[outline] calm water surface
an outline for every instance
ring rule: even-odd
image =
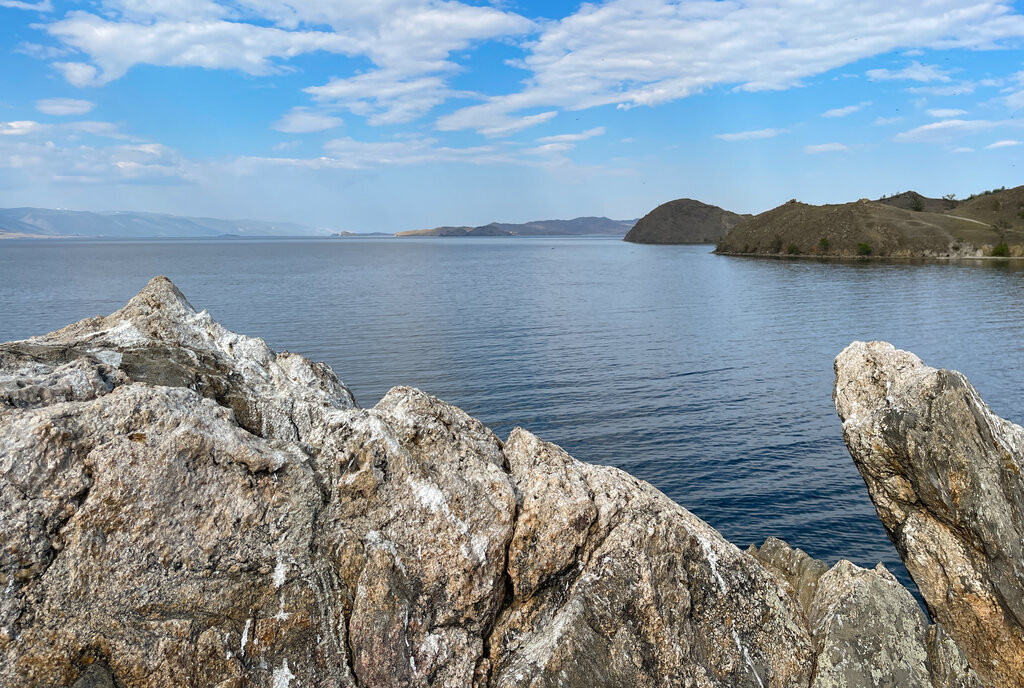
[[[610,239],[423,239],[0,242],[0,342],[48,332],[78,319],[117,310],[154,275],[167,274],[198,308],[205,308],[229,329],[264,337],[271,346],[329,362],[364,406],[371,406],[394,384],[414,385],[463,408],[504,436],[517,424],[561,445],[581,460],[618,466],[650,482],[706,520],[741,547],[774,534],[827,561],[843,557],[868,567],[881,559],[906,582],[906,574],[884,532],[844,445],[831,399],[833,356],[854,339],[884,339],[920,355],[928,364],[963,370],[998,414],[1019,422],[1024,416],[1024,318],[1024,270],[1007,264],[840,264],[731,258],[709,255],[710,247],[639,246]]]

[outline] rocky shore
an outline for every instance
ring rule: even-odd
[[[882,565],[866,570],[843,560],[831,567],[774,538],[744,552],[657,490],[617,469],[586,464],[519,428],[503,441],[463,411],[412,388],[393,388],[374,408],[362,409],[330,369],[294,354],[272,352],[262,340],[231,333],[192,306],[167,278],[156,278],[121,311],[0,348],[0,688],[135,688],[163,686],[292,688],[350,686],[771,686],[918,686],[931,688],[1024,685],[1023,429],[993,415],[962,375],[925,367],[915,356],[880,343],[854,343],[837,358],[835,399],[848,445],[884,524],[920,589],[932,619]]]

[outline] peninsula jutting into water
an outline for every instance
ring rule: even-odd
[[[958,202],[953,195],[940,199],[929,199],[912,192],[872,201],[866,199],[839,205],[811,206],[794,200],[738,224],[717,243],[716,252],[720,254],[827,257],[957,258],[964,257],[1024,258],[1024,185],[1010,189],[995,189]]]

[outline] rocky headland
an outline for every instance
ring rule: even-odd
[[[734,213],[713,205],[686,198],[682,198],[662,204],[640,219],[626,235],[624,241],[639,243],[666,244],[715,244],[734,226],[751,216]]]
[[[816,206],[793,200],[737,224],[717,244],[716,253],[731,255],[836,258],[939,258],[1024,257],[1024,187],[991,191],[960,202],[952,198],[934,199],[909,192],[873,201],[865,199],[850,203]]]
[[[4,688],[446,686],[591,686],[908,687],[1021,686],[1024,667],[1022,568],[1024,429],[994,416],[962,375],[926,367],[914,356],[881,343],[854,343],[837,358],[835,399],[848,445],[886,527],[921,591],[931,619],[885,568],[864,569],[843,560],[831,567],[774,538],[744,551],[649,485],[617,469],[587,464],[520,428],[503,440],[461,410],[412,388],[393,388],[374,408],[361,409],[330,368],[227,330],[194,308],[167,278],[156,278],[121,310],[43,336],[0,346],[0,685]]]

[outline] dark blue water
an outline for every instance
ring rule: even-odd
[[[845,264],[729,258],[709,255],[709,247],[638,246],[611,239],[421,239],[280,241],[0,242],[0,341],[26,337],[119,308],[155,274],[169,275],[194,303],[233,330],[261,336],[271,345],[329,362],[365,407],[374,404],[392,385],[411,384],[460,406],[503,435],[519,424],[587,461],[615,465],[649,481],[743,547],[773,534],[827,561],[843,557],[868,567],[880,560],[907,581],[846,450],[831,400],[833,356],[854,339],[885,339],[922,357],[929,364],[963,370],[998,414],[1018,421],[1024,417],[1024,269],[1006,264]]]

